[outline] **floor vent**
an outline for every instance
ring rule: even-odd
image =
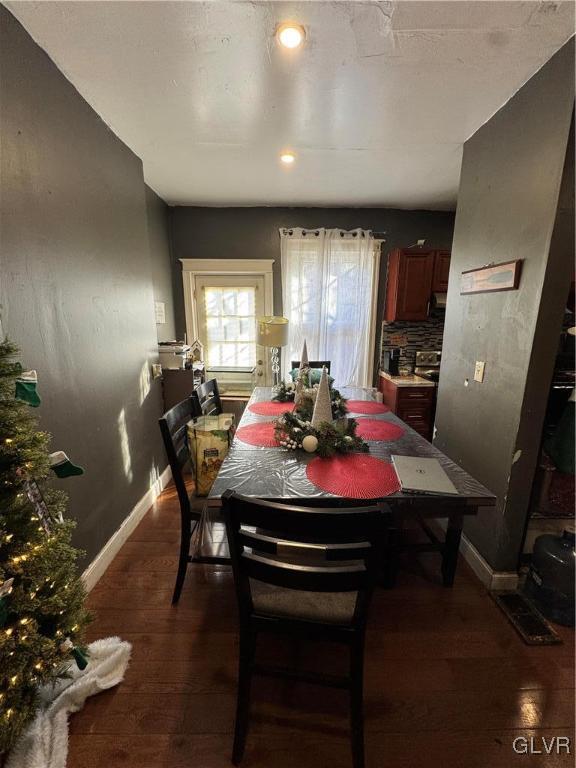
[[[527,645],[546,645],[562,643],[561,639],[547,621],[524,595],[516,591],[509,591],[505,592],[494,592],[490,594],[507,617]]]

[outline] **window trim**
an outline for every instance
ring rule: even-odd
[[[188,344],[199,338],[199,326],[196,295],[195,294],[195,279],[199,276],[237,276],[264,277],[264,315],[273,315],[273,269],[274,259],[192,259],[184,258],[179,260],[182,265],[182,274],[187,338]]]

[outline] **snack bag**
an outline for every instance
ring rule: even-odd
[[[235,415],[228,413],[224,413],[216,416],[202,416],[188,423],[188,438],[195,469],[196,478],[196,494],[203,497],[208,495],[222,463],[228,452],[235,428]]]

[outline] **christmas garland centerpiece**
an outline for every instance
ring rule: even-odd
[[[300,397],[297,403],[296,410],[299,416],[303,419],[309,421],[312,417],[319,388],[319,384],[312,387],[303,389]],[[329,391],[330,401],[333,419],[343,419],[348,412],[347,401],[338,390],[329,385]]]
[[[295,401],[297,405],[302,398],[304,391],[312,387],[311,375],[308,358],[306,341],[304,341],[301,357],[297,374],[295,381],[282,381],[277,385],[273,387],[272,394],[272,400],[279,402],[290,402]]]
[[[298,383],[288,382],[281,381],[280,384],[273,388],[272,400],[279,402],[297,402],[297,410],[302,419],[309,421],[312,416],[319,385],[316,384],[310,387],[305,387],[298,388]],[[330,398],[333,416],[334,419],[341,419],[348,413],[347,402],[346,398],[336,389],[329,385]]]
[[[295,386],[293,382],[289,382],[281,381],[278,385],[273,388],[272,400],[279,402],[292,402],[295,397]]]
[[[279,402],[295,402],[297,415],[306,422],[311,420],[319,387],[319,383],[314,384],[308,358],[306,341],[304,341],[298,373],[295,381],[281,381],[277,386],[273,387],[272,400]],[[348,412],[347,401],[341,393],[332,386],[333,379],[327,375],[333,419],[342,419]]]
[[[368,452],[368,446],[356,433],[357,422],[353,419],[343,419],[332,422],[322,422],[316,427],[309,421],[304,421],[292,412],[288,412],[278,419],[275,425],[275,436],[281,446],[293,450],[302,449],[310,453],[316,453],[325,459],[338,453],[359,452]]]
[[[354,451],[368,452],[368,446],[356,433],[357,422],[353,419],[343,418],[334,419],[331,394],[326,369],[323,369],[319,385],[313,398],[304,391],[296,389],[296,410],[282,415],[275,423],[275,436],[281,446],[292,450],[303,449],[310,453],[316,453],[324,459],[338,453],[346,453]],[[338,395],[339,402],[336,413],[343,415],[342,405],[345,409],[345,400]]]

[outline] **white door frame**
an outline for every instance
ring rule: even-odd
[[[191,343],[198,338],[199,325],[195,292],[195,277],[200,276],[231,275],[242,275],[264,278],[264,315],[273,315],[273,259],[180,259],[182,266],[182,273],[186,322],[187,342]]]
[[[224,276],[229,275],[255,277],[264,277],[264,315],[269,316],[273,315],[273,259],[180,259],[182,266],[182,272],[185,312],[187,340],[188,344],[199,338],[199,323],[195,285],[196,276]],[[270,384],[269,366],[265,364],[261,367],[260,362],[266,360],[265,351],[261,347],[257,347],[257,356],[258,360],[257,369],[261,384]]]

